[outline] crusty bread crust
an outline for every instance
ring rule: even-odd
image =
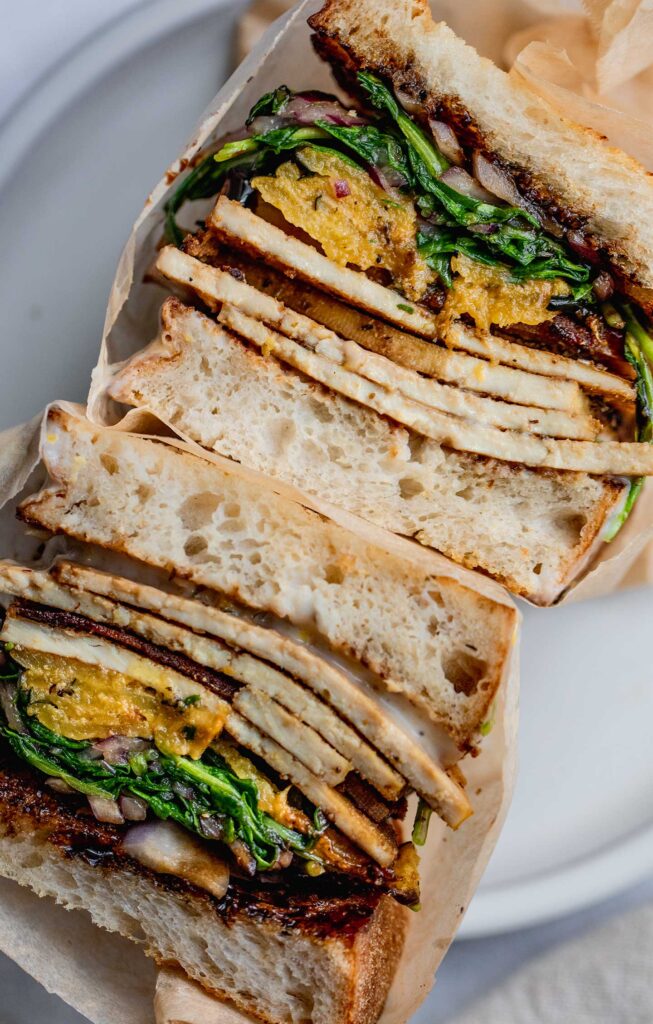
[[[433,112],[458,111],[458,120],[466,121],[478,147],[497,157],[517,175],[517,181],[569,226],[584,226],[607,251],[613,262],[644,288],[653,288],[653,177],[631,157],[610,145],[594,131],[571,122],[530,90],[483,57],[454,34],[446,24],[434,22],[426,0],[327,0],[322,10],[308,20],[318,35],[318,46],[341,64],[347,61],[390,78],[396,88],[401,88]]]
[[[56,484],[23,503],[18,512],[25,521],[116,550],[243,601],[251,607],[269,611],[302,626],[312,623],[334,649],[352,656],[388,682],[389,687],[403,692],[463,745],[475,733],[504,674],[515,625],[515,611],[450,579],[438,576],[359,537],[270,488],[265,490],[230,466],[219,465],[165,443],[97,427],[82,418],[56,408],[48,414],[42,454]]]
[[[0,768],[0,874],[70,909],[86,909],[97,925],[142,945],[147,954],[160,964],[175,964],[210,992],[269,1024],[374,1024],[381,1012],[403,945],[406,911],[387,895],[374,900],[366,914],[335,913],[332,926],[313,932],[310,925],[258,913],[254,907],[224,909],[212,897],[171,877],[153,874],[119,853],[117,830],[76,814],[66,803],[41,789],[32,774],[3,764]]]

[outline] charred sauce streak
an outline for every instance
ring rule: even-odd
[[[128,649],[159,664],[172,669],[206,687],[225,699],[229,701],[241,686],[237,681],[217,671],[198,664],[185,655],[158,646],[130,631],[116,626],[96,622],[76,613],[51,608],[18,598],[12,606],[22,617],[54,628],[94,635]]]

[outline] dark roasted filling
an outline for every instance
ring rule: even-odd
[[[325,874],[318,878],[295,875],[288,881],[284,873],[271,873],[250,878],[233,872],[224,899],[219,900],[182,879],[171,875],[157,875],[127,856],[121,849],[124,828],[97,821],[79,796],[60,797],[43,786],[43,777],[19,760],[4,745],[0,750],[0,824],[4,833],[11,836],[26,830],[39,832],[65,856],[82,858],[88,863],[107,872],[128,868],[132,871],[157,880],[158,884],[177,892],[188,892],[211,903],[215,910],[227,920],[243,915],[260,920],[271,920],[284,928],[295,929],[322,938],[333,934],[354,936],[373,914],[382,896],[382,889],[333,874]]]

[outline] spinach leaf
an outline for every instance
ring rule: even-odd
[[[432,810],[421,797],[418,802],[412,833],[412,841],[415,846],[422,846],[426,843]]]
[[[164,205],[164,232],[166,241],[177,246],[181,245],[185,233],[177,226],[176,215],[186,202],[211,197],[218,193],[228,175],[237,169],[247,167],[250,176],[261,170],[261,155],[256,151],[242,154],[216,164],[215,153],[208,154],[185,176],[178,187]]]
[[[251,154],[266,147],[277,154],[287,150],[291,150],[308,141],[327,138],[327,133],[320,127],[291,125],[272,130],[258,135],[227,143],[215,154],[213,159],[219,163],[226,162],[243,155]]]
[[[276,89],[265,94],[254,104],[249,113],[245,123],[249,127],[257,116],[268,115],[275,115],[280,112],[292,96],[291,90],[285,85],[281,85]]]
[[[653,364],[653,336],[642,324],[630,303],[624,302],[617,311],[608,306],[604,307],[604,314],[607,322],[616,325],[616,319],[623,323],[626,327],[624,356],[636,371],[637,413],[637,423],[636,440],[649,443],[653,443],[653,373],[651,368]],[[631,479],[629,490],[623,509],[613,522],[605,540],[609,542],[615,538],[628,518],[644,485],[644,477],[636,477]]]
[[[414,163],[413,170],[417,173],[418,168],[432,178],[439,178],[450,165],[446,158],[422,130],[402,109],[388,88],[373,73],[361,72],[357,76],[358,82],[367,94],[375,108],[388,114],[397,126],[409,145],[409,154]]]
[[[403,148],[398,139],[390,133],[372,125],[360,126],[339,126],[323,121],[317,121],[317,125],[359,156],[365,165],[383,172],[394,171],[392,184],[401,187],[411,184],[413,179],[411,168]]]
[[[237,838],[246,844],[261,871],[271,868],[284,848],[310,860],[320,860],[311,851],[327,822],[317,811],[314,828],[307,834],[300,833],[279,823],[258,807],[258,787],[252,780],[239,778],[218,755],[209,750],[198,760],[160,752],[154,747],[134,755],[124,764],[107,764],[103,759],[92,756],[92,743],[67,739],[51,731],[29,712],[30,692],[19,686],[15,707],[26,732],[18,732],[5,724],[0,724],[0,732],[17,756],[45,775],[61,779],[81,794],[117,799],[123,794],[140,797],[157,817],[172,820],[205,838],[221,838],[229,844]]]

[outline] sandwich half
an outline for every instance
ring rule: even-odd
[[[433,811],[445,827],[459,829],[473,812],[459,761],[483,741],[509,660],[516,627],[515,609],[363,539],[229,466],[193,455],[167,442],[96,427],[78,415],[53,408],[44,427],[43,455],[52,483],[20,505],[18,514],[30,527],[69,537],[70,553],[42,569],[0,562],[0,587],[6,609],[0,635],[0,873],[72,908],[88,909],[97,923],[141,943],[158,962],[177,964],[210,991],[265,1021],[363,1024],[377,1020],[401,952],[407,910],[420,907],[419,856]]]
[[[166,206],[169,245],[158,255],[157,274],[177,295],[163,308],[161,337],[119,371],[109,390],[117,401],[150,409],[185,437],[308,491],[493,576],[538,604],[553,603],[622,526],[653,467],[650,316],[653,312],[653,184],[642,168],[592,133],[567,121],[432,19],[427,3],[332,0],[310,19],[316,51],[332,66],[341,91],[336,95],[279,87],[258,99],[239,136],[205,156],[177,187]],[[202,229],[185,237],[175,218],[186,200],[220,194]],[[632,194],[638,194],[638,217],[632,217]]]

